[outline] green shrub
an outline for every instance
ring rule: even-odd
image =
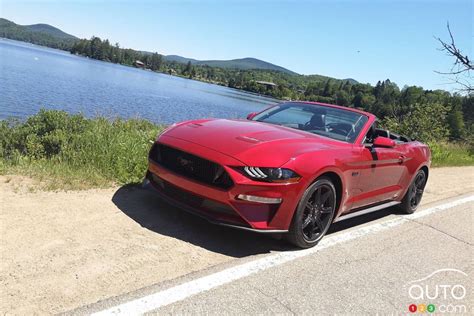
[[[449,135],[447,116],[448,107],[438,103],[434,103],[430,104],[414,104],[411,109],[410,113],[406,115],[403,119],[399,121],[393,117],[385,117],[380,124],[389,130],[426,143],[429,142],[441,142],[447,140]]]
[[[474,145],[469,143],[462,142],[454,143],[445,143],[441,142],[439,143],[429,143],[432,155],[432,166],[436,167],[447,166],[463,166],[474,165]]]
[[[155,125],[146,120],[134,119],[127,120],[119,119],[107,119],[103,117],[88,119],[81,114],[71,115],[61,111],[41,110],[39,113],[29,118],[24,122],[13,120],[0,121],[0,156],[2,160],[2,166],[0,170],[4,173],[10,170],[46,178],[52,176],[59,189],[64,186],[73,188],[80,187],[99,186],[114,183],[122,184],[139,182],[143,178],[147,163],[147,153],[150,147],[150,143],[163,127]]]

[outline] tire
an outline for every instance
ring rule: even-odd
[[[297,208],[293,217],[287,237],[288,241],[300,248],[309,248],[315,246],[324,236],[327,232],[333,220],[336,209],[337,199],[335,186],[330,179],[325,177],[321,177],[307,188],[298,204]],[[318,203],[313,202],[318,201]]]
[[[400,211],[405,214],[411,214],[415,212],[419,205],[422,197],[427,180],[426,172],[421,169],[417,173],[413,181],[408,189],[399,206]]]

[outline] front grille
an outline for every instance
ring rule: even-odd
[[[233,183],[230,177],[223,167],[213,162],[183,151],[161,144],[155,143],[150,151],[150,155],[149,158],[166,168],[185,177],[217,187],[227,189],[231,187]]]
[[[187,191],[181,189],[153,174],[149,174],[148,178],[152,183],[161,188],[162,192],[172,199],[179,201],[192,207],[196,209],[201,210],[209,211],[215,213],[228,215],[233,216],[237,216],[230,206],[216,201],[210,200]]]

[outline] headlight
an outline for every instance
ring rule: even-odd
[[[294,183],[299,181],[301,177],[293,171],[289,169],[283,168],[276,168],[254,167],[243,167],[239,169],[246,175],[253,180],[269,182],[286,183]]]

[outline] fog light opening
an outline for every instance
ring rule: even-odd
[[[273,198],[256,196],[243,194],[240,194],[236,197],[239,199],[252,202],[268,204],[278,204],[282,202],[282,198]]]

